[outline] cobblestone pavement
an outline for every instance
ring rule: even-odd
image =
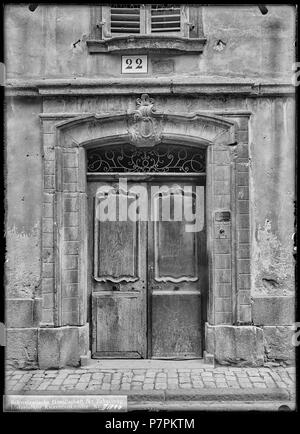
[[[6,391],[12,392],[33,391],[66,391],[70,390],[77,391],[100,391],[108,391],[115,392],[119,391],[146,390],[187,389],[215,388],[256,389],[281,388],[289,391],[290,395],[294,396],[295,386],[295,367],[264,367],[260,368],[236,367],[211,367],[207,365],[200,368],[160,367],[134,368],[116,368],[108,369],[97,365],[91,367],[55,370],[6,370]]]

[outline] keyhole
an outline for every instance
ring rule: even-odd
[[[224,229],[220,229],[219,232],[221,234],[222,234],[226,231]]]

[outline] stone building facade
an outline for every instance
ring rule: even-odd
[[[293,65],[294,61],[295,11],[292,6],[271,5],[263,16],[257,6],[213,6],[185,5],[165,10],[149,5],[127,8],[100,5],[40,5],[32,12],[27,5],[7,5],[5,9],[6,103],[6,291],[7,363],[21,368],[78,366],[83,357],[202,358],[228,364],[262,365],[269,361],[294,362],[291,325],[294,321],[294,260],[293,256],[295,153]],[[129,185],[196,184],[202,187],[203,226],[200,234],[177,240],[158,225],[143,222],[121,226],[97,226],[93,212],[98,189],[104,182],[113,184],[126,173]],[[154,153],[157,158],[168,153],[182,161],[179,171],[165,168],[131,170],[134,156],[143,154],[146,159]],[[101,160],[118,161],[131,151],[121,170],[95,168]],[[141,57],[147,71],[128,74],[125,69]],[[183,170],[182,155],[188,155],[191,162],[199,154],[202,165]],[[173,258],[180,273],[167,257],[174,244]],[[112,244],[119,237],[121,241],[116,252]],[[185,246],[181,257],[176,246]]]

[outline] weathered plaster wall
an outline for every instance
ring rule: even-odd
[[[207,42],[203,54],[183,55],[149,55],[149,76],[183,75],[219,77],[267,79],[272,78],[291,80],[292,66],[294,59],[294,7],[286,6],[268,5],[269,13],[263,16],[256,5],[243,6],[203,6],[203,29]],[[92,32],[91,23],[92,6],[68,5],[41,5],[33,12],[29,12],[28,5],[6,5],[5,12],[6,51],[6,70],[9,78],[22,78],[103,77],[120,77],[120,54],[109,55],[105,54],[88,55],[85,41]],[[164,64],[157,61],[164,57]]]
[[[290,77],[291,71],[291,65],[294,60],[294,10],[293,6],[268,5],[268,15],[262,15],[256,5],[240,6],[229,7],[226,5],[218,7],[214,6],[203,7],[204,34],[209,36],[204,56],[200,57],[200,71],[208,75],[215,75],[231,77],[258,77],[269,78]]]
[[[252,177],[252,210],[254,227],[252,240],[253,244],[253,294],[280,295],[287,295],[293,290],[294,284],[293,246],[294,216],[295,150],[295,141],[294,134],[295,128],[293,99],[283,98],[275,100],[272,104],[270,99],[258,100],[254,103],[255,114],[252,119],[251,124],[250,142]]]
[[[37,351],[37,333],[35,328],[39,325],[41,306],[40,300],[41,286],[41,239],[40,234],[41,226],[42,158],[39,114],[41,110],[41,104],[39,100],[31,99],[12,99],[8,98],[6,104],[6,241],[7,245],[6,264],[6,325],[10,328],[7,334],[8,341],[7,354],[12,363],[20,367],[28,367],[36,365]]]
[[[39,113],[41,112],[41,103],[37,99],[8,99],[6,103],[6,141],[8,145],[6,155],[6,188],[7,250],[7,290],[9,298],[31,298],[38,295],[40,278],[40,242],[42,169],[41,139]]]

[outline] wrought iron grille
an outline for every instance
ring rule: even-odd
[[[87,172],[104,172],[108,173],[115,172],[149,172],[204,173],[206,165],[206,153],[205,149],[199,148],[160,144],[150,148],[138,148],[131,145],[126,145],[115,147],[92,149],[87,151]]]

